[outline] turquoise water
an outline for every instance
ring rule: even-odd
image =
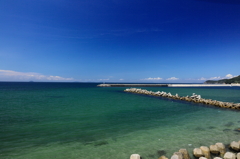
[[[240,140],[240,133],[233,130],[240,127],[240,111],[226,110],[200,104],[195,104],[186,102],[153,97],[122,92],[125,88],[117,87],[113,88],[99,88],[93,83],[86,84],[78,83],[8,83],[0,82],[0,158],[33,159],[44,159],[49,158],[66,159],[84,159],[128,159],[131,154],[136,153],[140,154],[145,159],[150,159],[157,158],[163,154],[169,157],[181,148],[185,148],[191,151],[196,147],[213,144],[220,142],[227,144],[234,140]],[[193,93],[200,94],[204,98],[209,98],[221,101],[240,103],[240,88],[235,87],[221,88],[188,88],[146,87],[146,90],[171,92],[173,94],[177,93],[181,96],[191,95]]]

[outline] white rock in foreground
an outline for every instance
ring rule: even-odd
[[[179,152],[182,153],[183,157],[183,159],[190,159],[190,157],[187,150],[185,149],[180,149]]]
[[[206,159],[211,159],[210,151],[208,147],[204,146],[201,146],[200,149],[202,150],[204,157],[208,158]]]
[[[172,159],[181,159],[178,155],[174,154],[171,158]]]
[[[238,153],[237,154],[237,159],[240,159],[240,152]]]
[[[240,149],[240,143],[239,143],[235,141],[233,141],[232,143],[231,141],[230,147],[234,150],[239,151]]]
[[[132,154],[130,157],[130,159],[140,159],[140,155],[138,154]]]
[[[195,148],[193,151],[194,156],[197,157],[203,157],[204,155],[201,149],[199,148]]]
[[[171,158],[172,159],[183,159],[183,154],[180,152],[175,152]]]
[[[210,145],[210,152],[214,154],[219,154],[220,152],[220,151],[217,145]]]
[[[223,157],[226,152],[226,149],[223,143],[216,143],[216,145],[219,149],[220,153],[220,156]]]
[[[167,157],[163,155],[164,156],[162,156],[157,159],[169,159]]]
[[[226,152],[224,156],[224,159],[236,159],[236,155],[235,154],[230,152]]]

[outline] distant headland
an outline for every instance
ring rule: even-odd
[[[234,77],[230,79],[226,79],[216,80],[208,80],[203,83],[206,84],[236,84],[240,83],[240,75],[235,77]]]

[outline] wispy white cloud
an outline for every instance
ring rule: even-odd
[[[100,81],[107,81],[111,79],[108,78],[106,79],[97,79]]]
[[[231,74],[227,74],[227,75],[223,77],[219,76],[207,78],[202,77],[199,79],[197,80],[215,80],[228,79],[235,77],[237,77]]]
[[[178,80],[180,78],[172,77],[167,79],[165,80]]]
[[[121,81],[125,79],[119,79]]]
[[[150,78],[141,79],[144,80],[162,80],[162,78],[158,77],[154,78],[148,77]]]
[[[230,74],[228,74],[224,77],[226,78],[230,78],[237,77]]]
[[[208,80],[206,78],[202,77],[199,79],[197,80],[205,80],[203,81]]]
[[[219,76],[217,77],[211,77],[210,80],[216,80],[223,79]]]
[[[71,81],[75,79],[71,78],[66,78],[58,76],[54,76],[50,75],[51,76],[43,75],[38,73],[32,72],[20,72],[9,70],[0,70],[0,80],[5,81]]]

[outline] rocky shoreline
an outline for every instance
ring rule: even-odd
[[[229,151],[228,151],[223,143],[217,143],[214,145],[210,145],[209,147],[205,146],[200,146],[202,147],[193,149],[193,155],[195,158],[204,159],[240,159],[240,141],[236,142],[237,141],[232,141],[229,146]],[[170,159],[190,159],[190,156],[187,150],[185,149],[181,149],[177,152],[174,152]],[[130,159],[144,159],[138,154],[132,154],[130,157]],[[161,156],[157,159],[168,159],[165,155]]]
[[[210,105],[222,108],[226,108],[231,109],[240,110],[240,103],[226,102],[219,101],[210,99],[207,99],[201,98],[201,95],[196,95],[194,92],[192,96],[179,96],[178,94],[174,95],[170,94],[172,93],[168,93],[161,91],[163,92],[157,91],[158,92],[149,91],[144,89],[132,88],[128,88],[123,91],[132,93],[148,95],[152,96],[161,97],[169,98],[177,100],[181,100],[190,102],[206,104],[206,105]]]

